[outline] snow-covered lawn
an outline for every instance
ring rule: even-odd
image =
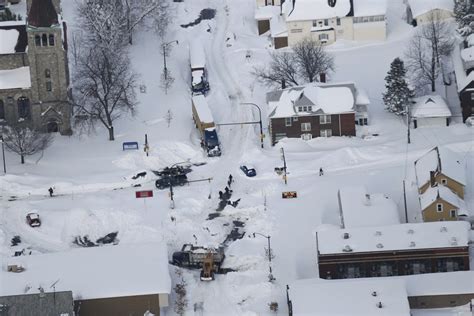
[[[403,0],[389,0],[388,39],[382,43],[336,43],[328,49],[335,54],[337,70],[331,81],[353,81],[368,92],[371,103],[369,110],[372,125],[358,129],[358,137],[315,139],[311,141],[285,140],[270,148],[267,134],[264,150],[259,147],[258,126],[242,125],[218,127],[224,154],[219,158],[207,158],[199,145],[199,135],[192,122],[188,44],[191,39],[199,39],[206,51],[211,90],[206,98],[217,123],[236,122],[258,118],[258,114],[241,102],[254,102],[260,105],[266,118],[265,94],[268,89],[260,85],[251,74],[252,68],[268,61],[269,41],[265,36],[258,37],[256,25],[253,19],[254,0],[186,0],[172,5],[177,13],[167,40],[178,40],[167,60],[168,67],[176,80],[167,95],[159,86],[163,64],[159,38],[149,32],[138,34],[130,51],[134,68],[140,75],[139,83],[147,86],[146,93],[139,94],[140,103],[136,117],[123,119],[116,124],[116,142],[109,142],[103,129],[92,135],[56,136],[54,144],[41,156],[28,157],[26,165],[19,164],[19,157],[7,152],[7,175],[0,177],[0,255],[3,264],[14,253],[9,242],[14,235],[21,235],[23,242],[15,250],[28,246],[37,254],[73,249],[72,239],[78,235],[88,235],[95,239],[113,231],[119,231],[120,244],[166,241],[170,255],[185,243],[214,246],[222,243],[232,229],[234,220],[245,222],[243,239],[231,242],[226,250],[225,266],[238,271],[216,276],[215,282],[201,283],[198,272],[183,270],[183,276],[187,283],[190,315],[195,303],[203,302],[203,315],[264,315],[270,313],[268,303],[275,301],[279,303],[279,315],[287,315],[285,285],[294,280],[318,276],[314,232],[320,224],[338,225],[337,190],[344,186],[365,185],[369,192],[386,193],[397,203],[400,218],[404,219],[402,182],[406,179],[409,221],[421,222],[413,166],[413,162],[435,145],[445,145],[465,158],[467,179],[466,202],[468,209],[474,210],[474,129],[461,124],[458,117],[450,127],[411,130],[411,144],[406,144],[406,126],[402,119],[384,111],[381,97],[386,73],[392,60],[401,55],[413,28],[403,23]],[[195,180],[212,177],[212,181],[197,182],[175,189],[176,209],[170,210],[168,191],[156,191],[152,199],[135,199],[135,190],[153,189],[155,177],[148,173],[144,179],[132,180],[131,176],[144,170],[157,169],[189,159],[193,163],[206,162],[203,166],[194,166],[188,178]],[[229,173],[234,176],[232,200],[241,199],[237,208],[227,206],[218,218],[207,220],[218,206],[218,191],[224,189]],[[276,281],[269,283],[265,249],[267,240],[261,236],[253,237],[254,232],[270,236],[274,256],[272,268]],[[178,26],[193,21],[205,7],[217,9],[216,17],[189,28]],[[282,166],[279,147],[284,147],[289,173],[287,186],[273,169]],[[25,214],[35,209],[41,216],[43,226],[34,229],[25,224]],[[257,176],[249,179],[238,168],[243,161],[255,165]],[[63,0],[63,9],[73,31],[73,0]],[[121,151],[124,141],[138,141],[142,147],[137,151]],[[282,200],[282,191],[298,191],[298,198]],[[149,158],[142,150],[146,133],[151,149]],[[165,118],[169,109],[173,117],[169,128]],[[49,198],[47,190],[54,185],[56,197]],[[176,281],[174,266],[170,266],[170,272]],[[175,315],[172,307],[166,311],[166,315]],[[324,176],[317,175],[321,166],[325,172]]]

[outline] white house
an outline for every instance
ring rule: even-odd
[[[444,20],[449,19],[453,17],[454,1],[452,0],[404,0],[406,5],[406,11],[407,23],[414,25],[414,26],[426,23],[433,19],[440,20]]]
[[[438,95],[427,95],[415,99],[415,103],[412,109],[411,114],[414,129],[415,128],[427,126],[449,126],[451,116],[452,116],[451,112],[444,98]]]
[[[281,30],[281,20],[276,26],[280,30],[271,32],[275,48],[279,48],[287,46],[292,46],[306,37],[310,37],[324,44],[330,44],[339,39],[361,41],[380,41],[385,40],[386,34],[386,24],[385,20],[386,10],[386,0],[287,0],[277,7],[281,14],[266,17],[271,25],[271,20],[276,19],[283,20],[284,31]],[[259,24],[259,30],[262,23],[261,14],[257,13],[263,8],[257,7],[256,19]],[[261,4],[262,0],[258,0],[257,5]]]

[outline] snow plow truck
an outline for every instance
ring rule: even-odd
[[[196,95],[192,97],[192,106],[193,116],[194,122],[200,133],[201,139],[201,145],[206,151],[208,157],[216,157],[221,156],[220,144],[219,142],[213,117],[206,100],[203,95]]]

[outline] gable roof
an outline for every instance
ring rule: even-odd
[[[466,66],[463,60],[461,54],[462,48],[461,50],[461,45],[455,45],[453,52],[453,63],[455,74],[458,92],[460,92],[467,88],[470,84],[474,82],[474,71],[471,71],[468,75],[467,72]]]
[[[32,0],[32,4],[28,13],[28,25],[34,27],[50,27],[58,24],[58,15],[54,6],[51,0]]]
[[[407,0],[412,12],[412,16],[415,18],[431,11],[437,9],[453,12],[454,8],[454,0]]]
[[[355,111],[356,99],[356,89],[354,83],[342,83],[334,84],[315,83],[307,85],[289,88],[284,90],[272,91],[267,94],[267,103],[269,104],[271,112],[269,118],[281,118],[295,116],[301,116],[323,114],[337,114],[352,113]],[[311,106],[313,110],[306,112],[296,112],[294,108],[299,106]]]
[[[288,22],[295,21],[308,20],[325,19],[337,17],[343,17],[353,15],[352,0],[336,0],[333,8],[328,4],[328,0],[286,0],[283,5],[283,11],[286,13]]]
[[[0,296],[0,305],[4,308],[0,308],[0,312],[5,310],[7,315],[74,315],[74,305],[71,291],[64,291],[62,292],[50,292],[42,294],[26,294],[7,296]],[[49,288],[50,284],[48,284],[44,290],[47,291],[53,291]]]
[[[437,95],[427,95],[415,99],[416,103],[413,108],[411,112],[411,116],[415,118],[420,118],[443,117],[451,117],[451,112],[445,100],[441,96]]]
[[[420,188],[430,181],[430,171],[437,171],[454,180],[466,186],[466,176],[464,166],[464,160],[458,155],[444,146],[440,147],[435,147],[415,161],[415,171],[418,184],[418,188]]]
[[[28,42],[25,21],[7,21],[5,22],[0,22],[0,54],[5,54],[22,53],[26,52]]]
[[[421,209],[424,210],[433,203],[439,198],[459,208],[458,215],[466,215],[466,207],[465,202],[448,188],[442,185],[439,185],[435,187],[429,187],[423,194],[419,196]]]

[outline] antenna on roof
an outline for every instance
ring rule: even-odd
[[[55,304],[55,288],[56,284],[61,280],[59,279],[55,281],[50,287],[51,288],[53,288],[53,300]]]

